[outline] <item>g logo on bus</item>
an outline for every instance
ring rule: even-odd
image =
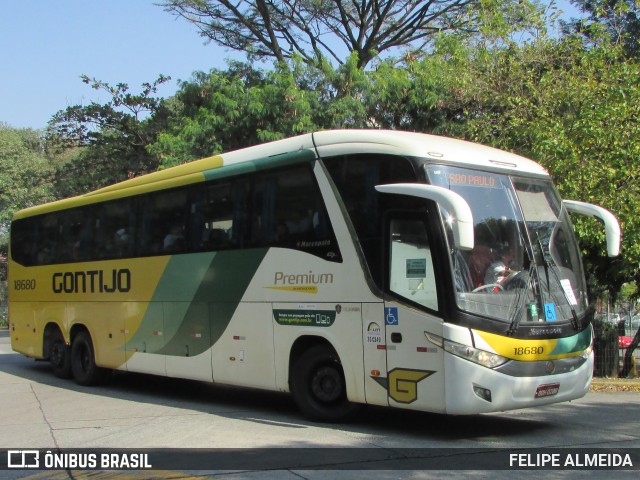
[[[396,368],[388,372],[388,378],[371,377],[388,390],[388,394],[394,400],[399,403],[409,404],[417,400],[417,383],[436,372],[434,371],[427,371]]]

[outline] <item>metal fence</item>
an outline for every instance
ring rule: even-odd
[[[618,377],[623,368],[623,362],[632,341],[640,326],[640,314],[622,313],[597,314],[593,322],[594,330],[594,353],[595,357],[594,376],[599,377]],[[635,348],[631,353],[632,362],[630,376],[638,376],[637,370],[640,365],[640,348]]]

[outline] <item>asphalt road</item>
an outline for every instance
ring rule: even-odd
[[[420,456],[441,457],[439,464],[449,478],[510,478],[517,477],[572,478],[632,478],[637,478],[640,459],[640,394],[632,392],[590,393],[584,398],[570,403],[504,413],[454,417],[381,408],[365,408],[353,422],[345,424],[318,424],[302,419],[289,395],[133,374],[115,374],[106,385],[98,387],[79,387],[72,381],[55,378],[46,362],[37,362],[10,351],[8,331],[0,331],[0,449],[49,449],[86,448],[95,450],[172,448],[189,449],[253,449],[253,456],[278,454],[276,463],[250,461],[247,468],[209,469],[170,471],[107,473],[66,470],[42,472],[0,469],[0,478],[136,478],[228,478],[232,479],[421,478],[442,478],[442,471],[421,468]],[[613,448],[633,452],[636,471],[586,470],[565,469],[540,471],[536,469],[484,471],[483,467],[493,454],[506,458],[510,452],[549,452],[558,447],[586,449]],[[478,468],[469,470],[469,460],[475,449],[483,449],[477,456]],[[467,470],[455,470],[459,462]],[[454,448],[463,453],[451,455]]]

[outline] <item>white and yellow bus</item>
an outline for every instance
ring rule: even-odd
[[[601,218],[605,224],[609,256],[617,255],[621,235],[612,213],[589,204],[561,200],[547,172],[535,162],[504,151],[452,139],[413,133],[373,130],[340,130],[313,133],[223,154],[125,181],[81,196],[23,210],[12,219],[10,249],[10,335],[13,349],[30,357],[49,360],[56,376],[73,378],[81,385],[96,385],[112,369],[290,392],[304,415],[317,420],[334,421],[348,417],[359,403],[454,414],[500,411],[576,399],[588,392],[593,370],[592,333],[583,269],[568,210]]]

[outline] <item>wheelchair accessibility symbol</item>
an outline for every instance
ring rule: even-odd
[[[385,307],[385,321],[386,325],[398,325],[398,308],[396,307]]]

